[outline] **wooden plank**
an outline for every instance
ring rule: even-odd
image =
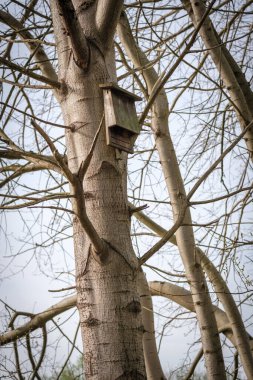
[[[105,89],[110,89],[116,92],[119,92],[130,98],[134,101],[141,101],[142,99],[142,98],[120,87],[115,83],[111,82],[106,82],[108,83],[100,84],[99,86],[100,88]]]

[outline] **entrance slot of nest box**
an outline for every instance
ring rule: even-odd
[[[104,107],[107,145],[114,147],[129,153],[133,153],[133,146],[136,138],[140,132],[140,130],[134,102],[141,99],[141,98],[121,88],[113,83],[106,83],[99,86],[103,89]]]

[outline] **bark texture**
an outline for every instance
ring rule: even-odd
[[[77,304],[79,310],[84,351],[85,371],[85,378],[94,380],[125,379],[146,379],[142,347],[143,325],[142,326],[140,301],[137,291],[137,261],[131,244],[129,224],[129,214],[126,191],[126,155],[116,156],[114,149],[106,145],[104,125],[99,133],[95,148],[83,179],[79,176],[83,165],[90,151],[103,116],[103,97],[99,84],[116,80],[113,56],[111,48],[100,43],[100,37],[94,27],[97,9],[91,2],[73,2],[78,19],[88,46],[89,56],[88,68],[84,71],[76,61],[72,49],[71,40],[74,36],[69,36],[55,1],[52,1],[52,7],[59,62],[59,78],[65,90],[61,94],[60,104],[62,109],[65,124],[73,127],[66,135],[66,141],[68,161],[68,167],[74,178],[78,178],[80,183],[77,187],[72,186],[75,196],[74,209],[79,216],[75,216],[73,223],[76,270]],[[85,223],[81,221],[83,212],[104,244],[105,252],[96,251],[91,242],[93,232],[87,237]],[[101,1],[105,7],[111,2]],[[118,2],[117,13],[122,3]]]
[[[185,269],[187,279],[190,285],[199,325],[207,370],[208,379],[225,379],[225,372],[222,353],[216,324],[206,283],[199,259],[195,254],[195,245],[192,227],[188,226],[183,226],[178,228],[176,234],[178,246]],[[174,223],[185,213],[183,224],[191,225],[191,218],[182,179],[168,127],[168,102],[164,89],[157,96],[152,109],[152,128],[164,176],[169,194],[172,207]],[[129,56],[136,67],[147,66],[149,62],[145,55],[135,43],[126,17],[121,16],[118,32],[121,40]],[[151,68],[143,71],[143,75],[147,84],[148,91],[150,94],[158,78],[155,69]]]
[[[149,285],[147,281],[144,273],[140,270],[138,278],[138,290],[141,302],[142,310],[142,316],[144,329],[143,342],[143,346],[145,362],[147,377],[148,380],[165,380],[166,378],[164,375],[159,358],[157,351],[155,335],[154,322],[153,307],[152,300],[149,288]]]

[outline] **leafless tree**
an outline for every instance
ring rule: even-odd
[[[2,1],[0,12],[1,32],[1,124],[0,137],[2,218],[1,238],[5,239],[6,254],[2,266],[3,279],[11,279],[19,265],[23,273],[28,273],[30,263],[36,264],[41,276],[45,275],[59,282],[57,293],[64,292],[65,298],[40,313],[19,311],[2,296],[5,322],[0,340],[3,347],[2,377],[41,379],[54,361],[52,354],[63,337],[70,350],[60,369],[55,367],[55,377],[59,379],[74,350],[83,354],[85,379],[166,379],[157,351],[154,315],[158,315],[156,323],[161,340],[168,333],[175,333],[186,322],[191,330],[197,327],[199,341],[191,344],[193,349],[201,342],[196,358],[182,355],[182,365],[186,366],[185,379],[190,379],[203,355],[208,379],[253,378],[252,342],[249,332],[252,309],[252,279],[250,249],[252,242],[251,222],[253,127],[252,54],[252,1],[175,1],[171,3],[164,1],[66,0],[20,1]],[[111,90],[126,97],[115,103],[121,119],[127,119],[125,131],[119,123],[112,129],[107,126],[113,103],[107,103],[106,98]],[[75,322],[71,339],[57,318],[64,314],[68,320],[74,313]],[[137,105],[139,137],[130,125],[135,117],[129,104],[141,98]],[[163,296],[162,309],[153,311],[151,296]],[[9,230],[16,234],[20,224],[20,241],[15,244]],[[84,349],[79,348],[77,342],[79,329]],[[74,255],[67,243],[73,239]]]

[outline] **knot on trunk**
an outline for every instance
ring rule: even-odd
[[[96,326],[100,324],[101,323],[98,319],[94,318],[90,315],[83,323],[88,327]]]
[[[105,265],[109,264],[110,260],[109,259],[109,248],[107,242],[102,238],[101,237],[102,244],[103,242],[103,247],[102,251],[97,251],[93,245],[90,245],[90,251],[92,254],[95,260],[101,265]]]
[[[145,376],[137,370],[135,369],[131,371],[123,371],[125,372],[114,380],[142,380],[146,379],[146,376]]]
[[[137,314],[141,312],[141,305],[139,301],[134,300],[132,301],[126,306],[126,310],[132,313]]]
[[[84,0],[86,1],[82,1],[81,5],[78,8],[78,12],[76,13],[78,13],[82,11],[84,11],[91,7],[95,2],[95,0]]]

